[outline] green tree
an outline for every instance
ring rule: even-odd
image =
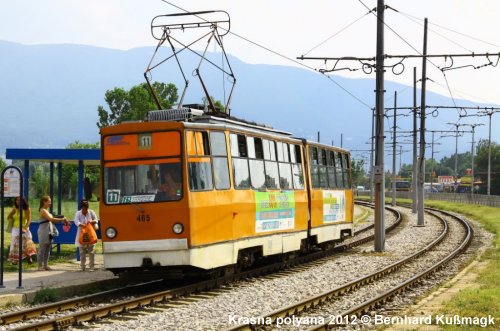
[[[479,177],[484,184],[485,190],[486,191],[488,168],[488,140],[480,140],[477,147],[477,155],[475,158],[475,178]],[[500,195],[500,144],[491,141],[491,194],[496,195]]]
[[[63,192],[68,195],[73,194],[76,190],[78,178],[78,165],[64,164],[62,168],[62,174]],[[84,176],[89,178],[92,187],[91,188],[93,192],[97,193],[98,184],[100,179],[100,171],[99,166],[86,165],[84,168]],[[68,149],[100,149],[100,142],[92,143],[82,143],[77,140],[65,146]]]
[[[0,171],[1,171],[7,166],[5,160],[4,162],[3,158],[0,157]]]
[[[143,83],[132,87],[129,91],[122,88],[116,87],[111,90],[107,90],[105,94],[105,100],[108,106],[109,111],[99,104],[97,111],[99,118],[97,125],[100,128],[120,123],[124,121],[143,120],[149,110],[157,109],[158,107],[155,102],[152,94],[147,84]],[[152,85],[156,95],[163,109],[168,109],[178,100],[178,91],[176,86],[171,83],[168,84],[155,81]]]
[[[359,160],[352,158],[351,161],[351,170],[352,182],[354,187],[359,186],[363,186],[368,187],[369,182],[369,178],[366,175],[364,168],[365,162],[363,159]]]
[[[212,96],[210,96],[210,98],[213,104],[220,112],[225,113],[225,107],[221,101],[219,100],[214,100],[216,99]],[[205,107],[209,107],[207,98],[205,97],[203,97],[202,100],[203,104]]]
[[[471,168],[471,155],[470,151],[465,153],[459,153],[457,156],[457,168],[458,176],[460,177],[466,174],[466,169]],[[455,161],[455,156],[454,154],[449,157],[444,157],[440,160],[440,164],[444,167],[446,167],[453,170],[452,174],[454,175]]]

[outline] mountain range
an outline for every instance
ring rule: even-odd
[[[115,87],[129,88],[144,81],[144,71],[154,51],[154,47],[144,47],[127,50],[119,50],[72,44],[29,45],[0,41],[0,111],[2,122],[0,133],[0,155],[5,153],[5,148],[62,148],[76,140],[83,142],[95,142],[99,140],[97,106],[105,106],[104,95],[106,91]],[[338,76],[327,77],[316,72],[292,66],[249,64],[229,55],[229,62],[237,80],[231,104],[231,115],[271,126],[291,132],[296,136],[316,141],[319,130],[322,143],[340,145],[341,133],[344,148],[356,150],[371,148],[367,143],[371,135],[371,108],[375,101],[373,77],[362,79],[351,79]],[[225,100],[229,94],[231,82],[209,64],[204,62],[201,68],[202,76],[211,94],[218,100]],[[191,52],[184,52],[181,61],[190,84],[184,103],[201,103],[202,91],[197,78],[192,73],[200,58]],[[154,70],[152,79],[178,85],[180,92],[184,84],[181,72],[172,59]],[[428,105],[453,105],[452,100],[439,94],[427,92]],[[454,153],[454,139],[443,139],[439,149],[443,157]],[[439,123],[456,122],[457,112],[439,112]],[[388,96],[392,96],[393,91],[405,90],[406,86],[386,81],[385,86]],[[229,71],[229,67],[221,61],[221,53],[210,53],[206,56],[214,63]],[[412,92],[398,96],[398,106],[412,106]],[[401,117],[397,125],[400,130],[411,130],[411,117]],[[487,127],[477,128],[476,140],[487,137]],[[428,122],[431,129],[450,129],[443,124],[433,125],[431,115]],[[462,141],[459,151],[466,151],[471,139],[466,137]],[[410,162],[412,153],[404,153],[404,162]],[[454,100],[461,105],[474,105],[466,100]],[[500,140],[500,131],[492,136],[495,141]],[[393,124],[391,120],[384,125],[389,131]],[[386,141],[390,141],[391,134],[386,134]],[[412,146],[408,145],[402,149],[410,150]],[[343,89],[350,91],[355,97],[347,93]]]

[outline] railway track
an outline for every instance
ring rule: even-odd
[[[255,320],[248,323],[240,323],[224,331],[264,329],[263,330],[273,329],[277,322],[288,322],[293,324],[293,319],[306,324],[314,324],[306,331],[328,330],[347,325],[364,325],[371,321],[371,313],[395,296],[409,289],[422,281],[441,268],[452,259],[465,250],[471,241],[473,232],[468,222],[450,213],[427,208],[426,212],[441,220],[444,229],[435,240],[419,251],[378,271],[354,280],[348,283],[304,300],[259,316]],[[438,214],[444,214],[448,218],[453,218],[464,228],[463,236],[455,248],[430,266],[424,268],[413,276],[405,279],[395,286],[386,289],[381,293],[341,311],[329,308],[323,309],[322,306],[332,306],[339,298],[344,299],[349,293],[361,291],[370,292],[365,289],[371,284],[389,275],[402,269],[409,264],[435,249],[439,250],[440,245],[449,234],[448,220]],[[280,325],[280,330],[286,330],[290,324]],[[296,323],[293,330],[297,330]]]
[[[188,285],[121,301],[89,308],[89,305],[94,305],[103,298],[118,294],[127,289],[103,292],[79,298],[70,299],[21,311],[0,315],[0,327],[14,326],[8,330],[59,330],[72,325],[77,325],[94,320],[125,313],[148,306],[164,305],[164,307],[175,306],[193,296],[203,298],[204,294],[215,295],[211,291],[240,280],[269,275],[273,277],[279,277],[279,271],[289,273],[288,268],[292,267],[307,268],[309,263],[311,267],[320,260],[342,251],[361,245],[373,239],[373,235],[368,235],[347,244],[338,246],[326,251],[315,252],[295,259],[273,264],[232,275],[221,277],[216,279],[203,281]],[[397,220],[385,229],[388,233],[402,223],[402,215],[395,209],[387,207]],[[373,226],[368,226],[355,231],[354,235],[359,236],[373,228]],[[150,286],[146,284],[134,287],[134,292],[141,292],[141,286]],[[24,325],[12,325],[19,322]],[[27,324],[30,320],[36,320],[32,323]],[[81,311],[70,311],[78,308]]]

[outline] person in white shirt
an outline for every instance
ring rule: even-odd
[[[89,270],[94,271],[95,262],[94,257],[94,250],[95,244],[87,245],[80,244],[79,240],[81,229],[90,223],[96,228],[98,223],[97,217],[94,211],[89,208],[89,202],[86,200],[82,200],[80,204],[80,210],[76,212],[74,219],[74,224],[78,227],[77,236],[76,234],[75,244],[80,250],[81,267],[82,271],[86,271],[86,256],[89,255]]]

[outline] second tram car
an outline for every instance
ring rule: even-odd
[[[184,108],[150,112],[148,121],[121,124],[101,129],[101,190],[100,215],[103,232],[104,267],[117,274],[141,272],[186,274],[248,267],[261,258],[305,252],[313,247],[329,246],[345,237],[353,234],[353,192],[351,188],[350,155],[347,150],[291,137],[289,133],[235,119],[208,115],[197,109]]]

